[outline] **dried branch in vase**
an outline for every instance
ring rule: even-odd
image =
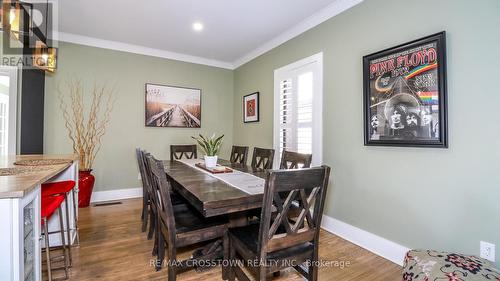
[[[79,164],[80,170],[90,170],[97,154],[101,147],[101,140],[105,133],[110,120],[111,114],[115,101],[113,89],[109,89],[104,86],[100,86],[94,85],[90,93],[90,107],[87,112],[85,109],[84,90],[81,81],[77,80],[72,80],[67,83],[67,93],[58,88],[59,105],[62,112],[69,137],[73,144],[73,151],[79,155]]]

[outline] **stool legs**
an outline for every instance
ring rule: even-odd
[[[78,219],[77,210],[78,202],[76,194],[77,196],[78,191],[75,191],[76,188],[72,188],[73,205],[74,219],[76,236],[76,240],[75,244],[76,246],[80,246],[79,232],[78,225]]]
[[[68,279],[68,259],[69,261],[68,253],[69,243],[68,246],[66,245],[64,231],[63,215],[61,207],[59,207],[58,212],[59,216],[60,232],[62,245],[64,256],[64,263],[65,279]],[[68,231],[69,229],[69,224],[68,226]]]
[[[63,212],[60,206],[58,209],[59,223],[60,229],[58,232],[60,233],[63,255],[64,266],[61,268],[52,268],[52,260],[50,252],[50,243],[49,239],[51,233],[58,233],[56,232],[49,232],[48,225],[48,220],[45,216],[42,219],[44,223],[45,248],[47,263],[47,269],[48,281],[52,281],[52,270],[59,269],[64,269],[65,276],[64,280],[69,278],[68,272],[69,258],[68,251],[69,245],[66,244],[65,233],[63,219]]]
[[[65,213],[67,229],[67,234],[68,248],[67,246],[68,252],[68,261],[67,261],[70,268],[72,265],[71,245],[71,229],[69,215],[69,206],[68,201],[69,197],[65,194]],[[75,216],[76,218],[76,213]]]
[[[46,254],[47,266],[48,280],[51,281],[52,281],[51,266],[51,260],[49,246],[50,248],[48,229],[48,221],[46,217],[42,218],[44,223],[44,227],[45,245],[45,250]]]

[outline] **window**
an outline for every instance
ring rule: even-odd
[[[322,77],[323,66],[322,63],[322,52],[276,70],[274,74],[275,93],[274,104],[274,147],[277,152],[276,155],[275,163],[279,163],[283,149],[304,153],[313,154],[312,165],[321,165],[322,161],[322,92],[323,88]]]

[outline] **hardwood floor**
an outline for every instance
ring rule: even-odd
[[[80,229],[81,245],[72,250],[74,265],[70,273],[70,280],[167,280],[165,268],[157,273],[151,264],[152,258],[151,253],[153,242],[147,240],[146,233],[141,232],[140,210],[142,201],[139,199],[123,200],[119,205],[98,206],[80,209]],[[362,280],[379,281],[401,280],[401,267],[391,262],[373,254],[326,231],[322,231],[320,241],[320,259],[329,262],[332,266],[319,268],[319,280]],[[219,266],[199,273],[194,270],[179,274],[178,280],[201,280],[206,281],[221,280],[221,271]],[[272,280],[305,280],[291,269],[283,272],[280,277]],[[189,248],[182,252],[181,259],[189,257],[194,248]]]

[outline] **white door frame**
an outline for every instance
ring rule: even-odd
[[[8,154],[14,155],[16,154],[17,134],[17,101],[18,93],[17,89],[18,87],[17,80],[18,72],[18,68],[14,67],[6,66],[0,66],[0,75],[10,76],[9,85],[9,109],[8,140]]]

